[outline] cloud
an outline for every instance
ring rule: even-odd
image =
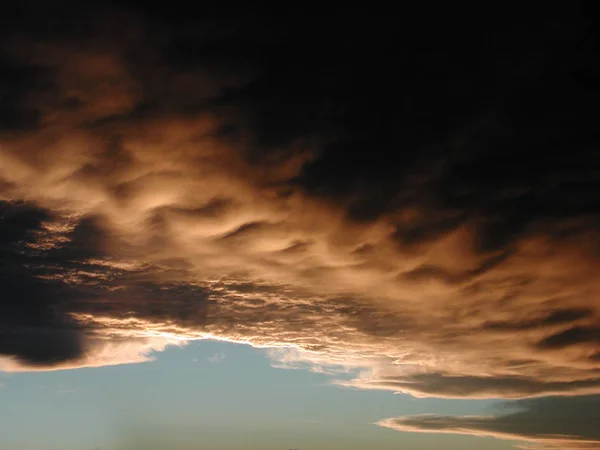
[[[519,448],[538,449],[594,449],[600,447],[600,433],[597,426],[598,420],[598,396],[574,398],[547,398],[516,402],[516,411],[507,414],[491,416],[442,416],[430,415],[404,416],[380,421],[378,425],[406,432],[443,433],[477,436],[490,436],[501,439],[519,441]]]
[[[395,374],[391,371],[391,375],[378,377],[372,373],[367,376],[348,381],[340,382],[341,385],[366,389],[385,389],[410,394],[417,397],[472,398],[511,398],[534,397],[550,395],[580,395],[597,392],[599,379],[595,378],[581,380],[547,381],[525,376],[453,376],[432,372],[427,373],[403,374]]]
[[[1,48],[1,75],[13,86],[2,104],[0,142],[0,276],[5,294],[0,305],[0,348],[2,370],[49,370],[147,361],[157,351],[195,339],[219,339],[268,348],[279,366],[308,368],[342,377],[341,384],[435,397],[511,398],[600,393],[600,340],[598,188],[596,123],[587,112],[597,104],[597,92],[576,80],[589,49],[577,45],[583,20],[576,11],[545,11],[534,23],[556,23],[551,53],[539,49],[546,30],[517,23],[512,31],[489,29],[489,49],[471,38],[483,30],[438,24],[449,35],[442,41],[427,35],[418,43],[391,19],[349,19],[333,34],[329,20],[317,20],[310,27],[261,19],[201,21],[177,14],[169,19],[134,7],[120,10],[100,8],[82,16],[68,10],[52,13],[64,26],[48,31],[34,10],[1,32],[10,37]],[[391,64],[400,44],[404,57]],[[354,31],[366,27],[375,30],[367,36]]]
[[[221,361],[225,358],[225,354],[221,353],[222,352],[218,352],[216,353],[208,358],[207,358],[210,363],[217,363]]]

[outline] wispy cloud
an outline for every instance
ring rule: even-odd
[[[210,363],[218,363],[224,359],[226,355],[220,352],[218,352],[213,355],[207,358]]]
[[[380,421],[378,425],[406,432],[460,434],[476,436],[490,436],[507,440],[520,441],[519,447],[530,449],[553,449],[560,450],[595,449],[600,448],[600,433],[598,429],[598,397],[584,397],[582,398],[555,398],[539,399],[515,403],[516,411],[505,415],[489,416],[440,416],[432,415],[404,416]]]

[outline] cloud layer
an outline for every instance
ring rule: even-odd
[[[597,419],[597,397],[582,397],[577,399],[551,398],[517,402],[517,410],[508,414],[493,416],[439,416],[431,415],[407,416],[383,420],[378,425],[408,432],[430,432],[494,437],[508,440],[523,441],[519,448],[534,449],[596,449],[600,447],[600,436]]]
[[[533,28],[525,16],[512,30],[432,23],[447,39],[422,34],[414,43],[415,29],[388,19],[356,18],[333,26],[329,20],[315,20],[310,27],[267,19],[187,19],[185,14],[162,18],[151,10],[99,8],[88,14],[52,11],[61,28],[44,29],[35,13],[4,29],[1,75],[13,89],[2,93],[0,149],[0,253],[3,296],[0,311],[0,370],[40,370],[146,361],[156,351],[194,339],[224,339],[273,349],[279,365],[356,373],[345,385],[408,393],[417,397],[510,398],[600,393],[600,290],[599,154],[595,118],[589,113],[599,102],[586,16],[575,10],[546,11]],[[407,418],[389,422],[395,428],[526,436],[520,430],[498,427],[502,419]]]

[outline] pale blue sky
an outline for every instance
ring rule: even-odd
[[[328,376],[305,371],[273,368],[264,351],[244,345],[201,340],[183,348],[171,348],[157,355],[156,361],[150,363],[49,372],[2,375],[4,387],[0,389],[0,432],[5,448],[28,450],[78,450],[93,449],[95,445],[103,450],[150,449],[250,449],[283,450],[288,448],[327,450],[334,448],[355,449],[437,449],[441,444],[446,449],[458,449],[474,445],[481,449],[498,450],[511,448],[511,443],[492,439],[444,435],[403,433],[373,425],[377,420],[407,414],[473,414],[493,412],[494,401],[468,401],[421,399],[379,391],[363,391],[332,386]],[[217,363],[209,360],[216,354],[225,355]]]

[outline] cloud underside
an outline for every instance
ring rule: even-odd
[[[408,56],[401,69],[374,70],[398,39],[390,27],[380,27],[368,43],[332,37],[327,23],[316,23],[311,36],[298,42],[291,31],[270,23],[181,24],[175,28],[151,15],[103,10],[75,22],[67,16],[60,32],[39,38],[37,28],[13,34],[1,50],[2,75],[12,87],[1,107],[0,154],[0,283],[0,370],[45,370],[146,361],[156,351],[196,339],[220,339],[268,348],[280,367],[306,367],[331,373],[352,372],[355,378],[337,382],[352,387],[389,390],[424,397],[471,398],[513,398],[600,393],[600,242],[598,161],[596,123],[587,114],[597,102],[597,91],[588,89],[587,46],[576,46],[580,20],[575,12],[561,13],[565,24],[557,27],[557,53],[540,52],[537,32],[517,26],[513,35],[491,33],[489,57],[471,58],[473,40],[458,33],[445,43],[422,41],[430,57]],[[392,422],[393,427],[432,428],[507,436],[516,431],[498,431],[496,419],[404,418]],[[447,64],[445,50],[465,60],[466,68]],[[562,49],[572,46],[570,69],[565,73]],[[355,51],[364,56],[362,69],[355,66]],[[503,45],[513,46],[514,52],[500,53]],[[350,23],[341,35],[354,36]]]
[[[600,448],[600,434],[598,430],[597,397],[582,397],[577,399],[544,398],[517,403],[518,410],[509,414],[494,416],[446,416],[426,415],[406,416],[382,420],[377,425],[405,432],[459,434],[473,436],[486,436],[507,440],[516,441],[519,448],[544,450],[563,449],[571,450]]]
[[[394,429],[403,432],[457,434],[480,437],[493,437],[499,439],[524,442],[515,444],[520,448],[529,449],[591,449],[597,449],[600,445],[600,440],[592,440],[584,438],[580,438],[570,435],[562,435],[553,434],[551,428],[546,428],[547,433],[529,434],[520,430],[521,427],[505,427],[501,420],[495,418],[483,417],[423,416],[409,416],[392,419],[388,419],[377,423],[381,426]]]

